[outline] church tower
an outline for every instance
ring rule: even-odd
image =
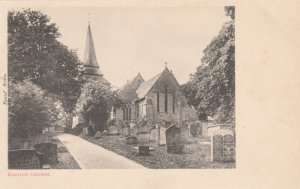
[[[83,61],[84,65],[84,74],[85,78],[89,81],[99,82],[106,85],[110,85],[110,84],[104,77],[104,76],[99,67],[99,65],[97,61],[94,45],[92,36],[90,24],[88,24],[88,28],[86,42]]]

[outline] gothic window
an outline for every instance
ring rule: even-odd
[[[176,95],[174,91],[173,96],[173,113],[175,113],[176,99],[175,101]]]
[[[128,120],[131,120],[131,107],[129,107],[129,115]]]
[[[160,100],[159,97],[160,94],[158,90],[157,95],[157,112],[159,113],[160,110],[159,107],[160,106],[159,101]]]
[[[168,111],[168,90],[166,85],[165,87],[165,113],[169,112]]]
[[[136,115],[138,121],[139,115],[139,105],[137,105],[136,108]]]
[[[125,110],[126,109],[122,108],[123,114],[123,119],[124,121],[126,117],[125,116]]]

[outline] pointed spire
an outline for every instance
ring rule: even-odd
[[[96,56],[93,40],[91,30],[90,24],[88,24],[88,29],[87,33],[86,44],[84,54],[84,60],[83,60],[85,68],[86,67],[98,69],[96,70],[98,71],[94,70],[94,72],[98,72],[97,75],[103,75],[100,70],[99,67]]]

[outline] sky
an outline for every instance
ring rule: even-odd
[[[41,8],[32,10],[39,10],[50,17],[50,21],[56,23],[61,34],[60,41],[70,48],[76,50],[80,59],[82,61],[86,38],[88,22],[90,13],[90,22],[98,64],[106,79],[114,86],[119,87],[134,77],[140,72],[146,81],[163,70],[166,62],[168,67],[173,73],[180,84],[187,82],[191,74],[195,72],[197,67],[201,64],[201,58],[203,55],[203,51],[220,30],[223,23],[230,19],[225,14],[223,7],[188,8],[166,7],[153,8],[143,7],[127,7],[67,8]]]

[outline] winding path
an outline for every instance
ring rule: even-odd
[[[84,169],[140,169],[145,167],[115,153],[105,149],[99,146],[89,142],[79,137],[69,134],[63,133],[56,136],[66,147],[83,170]]]

